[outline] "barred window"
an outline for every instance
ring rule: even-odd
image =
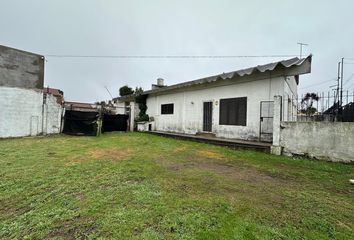
[[[161,107],[161,114],[173,114],[174,110],[174,105],[173,103],[171,104],[162,104]]]

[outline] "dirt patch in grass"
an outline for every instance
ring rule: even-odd
[[[132,151],[129,149],[94,149],[89,152],[91,158],[99,160],[100,159],[106,158],[110,158],[116,160],[123,160],[130,156]]]
[[[11,203],[9,202],[0,201],[0,219],[6,219],[10,217],[19,216],[24,214],[27,212],[31,211],[33,208],[32,208],[28,205],[21,205],[18,203],[19,201]],[[16,206],[18,207],[15,207]]]
[[[89,160],[108,160],[106,159],[117,161],[124,160],[131,156],[133,152],[131,149],[90,149],[87,154],[80,155],[76,155],[74,156],[69,158],[69,164],[67,165],[70,165],[78,163]]]
[[[218,174],[231,180],[238,181],[240,180],[245,181],[252,183],[275,183],[279,184],[280,183],[278,179],[251,167],[236,167],[230,164],[217,162],[218,161],[204,161],[200,162],[196,162],[193,167],[196,168],[209,171]]]
[[[72,219],[69,219],[59,223],[52,229],[50,230],[48,234],[48,238],[56,238],[71,239],[87,239],[88,236],[96,231],[97,227],[92,219],[85,217],[84,217],[79,216]]]
[[[199,157],[203,157],[211,159],[216,159],[221,160],[225,159],[224,155],[221,154],[213,151],[205,150],[200,150],[196,152]]]
[[[186,147],[178,147],[173,150],[174,153],[178,153],[182,152],[186,150]]]
[[[254,184],[264,183],[279,184],[285,183],[285,180],[279,177],[279,179],[276,175],[260,171],[253,167],[249,166],[237,165],[233,162],[228,163],[227,159],[222,154],[211,151],[198,151],[195,158],[187,159],[181,159],[181,161],[175,160],[161,159],[156,162],[165,167],[169,170],[174,171],[180,171],[188,169],[193,169],[205,171],[219,175],[232,181],[242,181]]]

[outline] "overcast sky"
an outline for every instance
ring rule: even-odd
[[[0,0],[1,5],[0,24],[0,44],[42,54],[99,55],[277,55],[299,54],[298,42],[309,43],[304,49],[304,54],[313,53],[313,73],[300,78],[300,91],[328,91],[330,85],[334,84],[337,73],[337,63],[341,57],[354,57],[354,0],[271,0],[247,1],[225,0],[173,0],[132,0],[128,1],[108,0]],[[280,60],[277,58],[235,59],[78,59],[47,57],[45,77],[45,86],[63,89],[66,100],[84,101],[91,102],[109,99],[105,86],[117,97],[119,87],[126,84],[133,87],[138,86],[148,90],[158,77],[162,77],[168,85],[270,62]],[[354,73],[354,64],[346,64],[345,69],[345,81]],[[348,81],[344,87],[354,89],[354,77]],[[348,63],[354,63],[354,60],[347,59]]]

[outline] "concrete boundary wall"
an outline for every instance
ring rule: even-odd
[[[298,155],[307,156],[313,158],[330,161],[352,163],[354,162],[354,122],[287,122],[281,121],[281,107],[282,101],[281,96],[275,96],[274,99],[273,138],[273,143],[271,149],[271,153],[277,155],[289,155],[287,156]]]
[[[44,96],[43,92],[40,90],[18,88],[6,87],[0,87],[0,138],[31,136],[43,134],[49,134],[60,133],[62,111],[62,106],[56,102],[56,98],[53,96],[48,94],[45,99],[45,104],[43,104]]]
[[[280,126],[280,146],[284,155],[305,155],[313,158],[341,162],[354,162],[354,123],[334,122],[282,122]]]

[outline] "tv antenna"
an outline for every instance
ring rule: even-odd
[[[300,45],[300,60],[302,57],[303,46],[308,46],[309,44],[299,42],[296,44]]]
[[[107,91],[111,98],[113,99],[113,97],[108,88],[106,87],[108,86],[104,86],[104,87]]]

